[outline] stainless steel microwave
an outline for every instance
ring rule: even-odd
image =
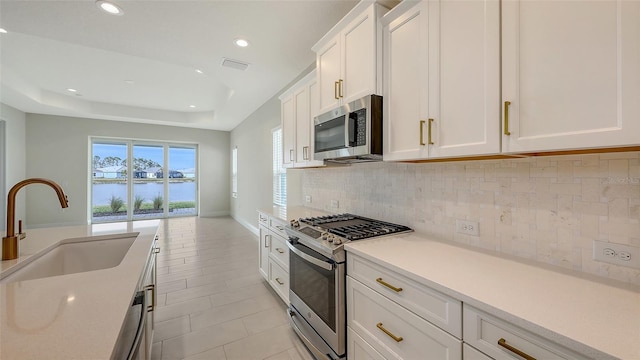
[[[347,163],[369,161],[382,161],[382,144],[383,140],[382,133],[382,96],[376,95],[369,95],[320,115],[314,118],[314,160],[320,160]]]

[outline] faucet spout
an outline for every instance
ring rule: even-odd
[[[56,192],[62,208],[68,208],[68,200],[61,186],[53,181],[42,178],[30,178],[19,182],[12,187],[9,191],[7,201],[7,216],[6,237],[3,237],[2,242],[2,260],[16,259],[19,255],[19,240],[25,237],[22,234],[15,235],[15,204],[16,196],[19,190],[24,187],[31,184],[42,184],[50,186]]]

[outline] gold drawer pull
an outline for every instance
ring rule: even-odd
[[[531,356],[512,346],[506,343],[506,341],[503,337],[498,340],[498,345],[510,351],[527,360],[536,360],[536,358]]]
[[[284,227],[280,225],[277,225],[275,226],[278,230],[283,231],[284,231]]]
[[[275,278],[276,282],[280,285],[284,285],[284,281],[283,283],[279,278]]]
[[[284,250],[280,248],[276,248],[277,251],[281,254],[283,254],[285,251]]]
[[[428,121],[429,121],[428,126],[428,139],[427,143],[430,145],[433,145],[434,143],[432,140],[432,124],[434,120],[435,119],[429,118]]]
[[[339,83],[340,82],[336,81],[334,83],[334,97],[335,99],[339,99],[338,90]]]
[[[382,278],[377,278],[376,281],[384,286],[385,286],[391,289],[396,292],[401,292],[403,289],[400,287],[396,287],[382,280]]]
[[[382,323],[378,323],[376,326],[387,335],[393,339],[397,342],[399,342],[403,341],[403,337],[400,337],[396,336],[388,330],[385,328],[384,328]]]
[[[419,132],[420,136],[419,141],[419,145],[423,146],[427,144],[424,143],[423,136],[423,130],[424,124],[427,122],[424,120],[420,120],[419,125]]]

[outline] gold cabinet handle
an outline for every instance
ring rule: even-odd
[[[280,285],[284,285],[284,281],[283,283],[279,278],[275,278],[276,282]]]
[[[434,143],[432,140],[432,124],[434,120],[435,119],[429,118],[428,121],[428,142],[426,142],[430,145],[433,145]]]
[[[309,160],[309,154],[307,153],[309,153],[308,149],[309,151],[309,146],[304,146],[303,149],[303,160]]]
[[[505,101],[504,104],[504,135],[511,135],[510,131],[509,130],[509,105],[512,103],[509,101]]]
[[[269,247],[269,242],[271,235],[265,235],[265,242],[264,247],[267,248]]]
[[[341,79],[339,79],[339,85],[338,90],[339,90],[338,94],[339,98],[343,98],[343,80]]]
[[[152,293],[152,304],[148,306],[147,307],[147,312],[151,312],[154,311],[154,307],[156,303],[156,298],[155,285],[153,284],[151,284],[144,287],[145,292],[150,290]]]
[[[334,97],[335,99],[339,99],[338,93],[338,89],[339,83],[340,82],[336,81],[334,83]]]
[[[403,341],[403,337],[399,337],[395,335],[385,328],[384,328],[382,323],[379,323],[375,326],[377,326],[377,328],[384,332],[387,335],[393,339],[397,342],[399,342]]]
[[[276,248],[277,251],[281,254],[283,254],[285,251],[284,250],[280,248]]]
[[[386,282],[381,278],[377,278],[376,281],[386,287],[396,292],[401,292],[403,289],[400,287],[396,287]]]
[[[294,160],[294,151],[292,148],[290,151],[290,160],[288,161],[293,162]]]
[[[536,358],[531,356],[516,348],[506,343],[506,341],[503,337],[498,340],[498,345],[510,351],[527,360],[536,360]]]
[[[420,141],[420,145],[422,146],[427,145],[424,143],[423,136],[423,128],[426,121],[424,120],[420,120],[419,125]]]
[[[277,225],[275,226],[278,230],[283,231],[284,229],[284,227],[280,225]]]

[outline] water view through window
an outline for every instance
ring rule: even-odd
[[[190,216],[197,215],[197,184],[196,171],[197,147],[193,145],[172,145],[160,143],[145,143],[132,141],[120,142],[94,140],[92,144],[93,167],[92,172],[92,222],[102,222],[158,218],[173,216]]]

